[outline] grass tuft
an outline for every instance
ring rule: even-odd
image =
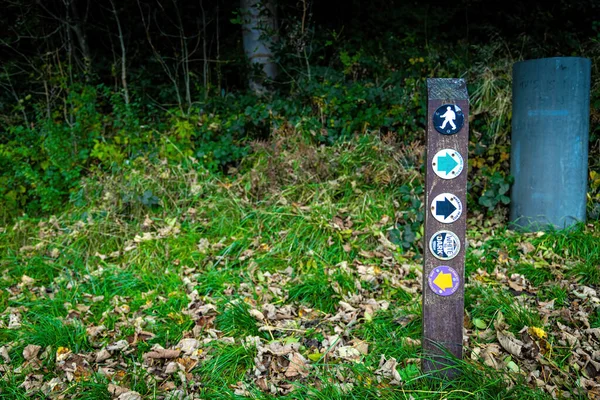
[[[577,280],[581,283],[587,285],[600,285],[600,265],[596,265],[588,263],[580,263],[571,270],[569,271],[569,275]]]
[[[523,305],[519,302],[517,298],[505,290],[501,289],[498,290],[484,286],[475,284],[466,287],[465,296],[465,307],[471,314],[471,318],[478,318],[487,322],[494,320],[499,312],[502,313],[510,330],[516,333],[521,330],[524,326],[542,326],[542,319],[537,311]]]
[[[64,347],[69,348],[72,352],[90,351],[91,347],[87,335],[85,327],[80,323],[76,321],[66,322],[58,318],[47,316],[40,316],[32,319],[30,323],[24,324],[24,329],[20,338],[25,345],[33,344],[45,347],[49,346]]]
[[[534,266],[533,264],[527,264],[523,263],[519,264],[515,267],[515,272],[521,274],[530,281],[533,285],[538,286],[542,285],[543,283],[551,281],[555,279],[554,274],[548,270],[541,267]]]
[[[289,285],[289,300],[296,301],[305,304],[312,308],[316,308],[326,313],[334,313],[341,298],[336,292],[325,276],[309,275],[300,279],[300,282]]]
[[[218,328],[220,330],[227,336],[241,337],[244,338],[248,336],[264,336],[259,332],[256,319],[249,313],[250,306],[240,299],[236,299],[230,302],[223,303],[224,311],[216,317],[215,321]]]
[[[211,347],[212,352],[209,359],[204,362],[198,370],[200,375],[207,386],[213,386],[213,390],[219,387],[224,383],[239,378],[250,372],[250,368],[254,365],[254,358],[256,355],[256,349],[252,347],[248,347],[237,345],[216,344]]]
[[[540,299],[545,301],[549,301],[554,300],[555,302],[555,306],[559,307],[563,307],[567,305],[569,301],[568,294],[566,289],[559,285],[555,284],[544,288],[540,294]]]

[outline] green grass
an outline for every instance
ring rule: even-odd
[[[555,277],[553,273],[543,267],[537,267],[531,264],[518,264],[514,269],[514,271],[526,277],[533,285],[538,286],[550,281],[554,281]]]
[[[227,301],[222,303],[222,307],[223,311],[216,317],[216,325],[225,335],[230,336],[240,337],[244,338],[248,336],[258,336],[262,334],[258,331],[257,321],[249,312],[250,306],[240,299],[235,299],[232,301]]]
[[[559,285],[554,285],[548,286],[542,289],[540,296],[541,299],[547,301],[554,300],[557,307],[563,307],[568,304],[569,300],[568,291],[564,288]]]
[[[291,283],[289,287],[289,299],[309,307],[318,309],[326,313],[333,313],[341,298],[335,291],[330,283],[328,282],[327,277],[322,274],[320,275],[314,275],[304,276],[297,282]]]
[[[19,276],[26,275],[34,279],[40,283],[46,285],[52,282],[54,278],[58,277],[63,270],[62,266],[49,257],[38,256],[34,256],[25,260],[20,259],[20,257],[11,256],[4,259],[8,264],[5,269],[13,276]]]
[[[589,320],[591,328],[600,328],[600,307],[596,308],[595,312],[591,314]]]
[[[424,375],[418,360],[422,358],[420,292],[412,293],[408,287],[421,276],[419,242],[390,252],[390,258],[374,255],[386,250],[378,238],[396,225],[417,224],[423,212],[420,198],[423,185],[420,170],[398,154],[397,149],[371,137],[361,137],[346,143],[297,154],[254,154],[254,164],[239,166],[242,173],[230,177],[187,171],[180,166],[137,165],[130,177],[98,174],[86,206],[57,217],[53,223],[25,218],[20,226],[0,233],[0,321],[7,326],[9,313],[19,309],[23,326],[19,329],[0,329],[0,344],[12,344],[10,369],[23,364],[22,349],[30,343],[46,347],[53,356],[60,345],[87,356],[118,340],[130,340],[143,330],[155,336],[136,342],[126,354],[114,353],[120,375],[110,380],[94,371],[88,380],[70,383],[64,394],[69,398],[106,399],[108,381],[136,390],[146,399],[169,395],[161,386],[167,380],[206,399],[245,398],[234,393],[240,381],[255,399],[442,399],[542,399],[548,396],[508,370],[492,370],[465,352],[465,360],[454,360],[461,375],[451,382]],[[600,328],[600,312],[570,293],[571,285],[585,284],[597,290],[599,257],[598,224],[542,235],[515,233],[501,226],[483,227],[473,222],[468,238],[481,242],[477,248],[467,247],[465,308],[471,319],[482,319],[491,329],[500,312],[512,333],[531,326],[546,329],[553,347],[546,357],[566,372],[571,349],[558,346],[559,335],[537,310],[538,301],[555,300],[555,308],[585,307],[591,326]],[[306,378],[268,377],[270,383],[295,388],[290,394],[273,395],[260,389],[253,374],[257,349],[245,342],[247,336],[258,336],[262,347],[276,341],[299,344],[298,352],[309,359],[312,367]],[[182,338],[199,339],[198,361],[185,384],[177,374],[161,376],[166,360],[155,361],[151,371],[142,358],[155,344],[172,349]],[[345,347],[364,341],[369,347],[358,363],[338,358],[330,343],[323,349],[323,342],[336,335]],[[382,356],[395,358],[404,384],[396,387],[374,376]],[[0,379],[0,397],[27,398],[20,386],[27,374],[15,373]],[[162,207],[150,209],[138,203],[123,205],[122,195],[148,189],[161,198]],[[524,276],[537,290],[514,295],[505,282],[514,272]],[[40,249],[21,253],[21,247],[39,244],[40,222],[56,227]],[[54,356],[44,360],[44,381],[64,377],[53,365]],[[145,232],[157,233],[168,225],[178,230],[146,241],[134,240]],[[273,320],[261,321],[249,311],[272,308],[277,311]],[[361,265],[377,269],[377,277],[370,282],[358,272]],[[367,303],[388,301],[388,309],[367,313]],[[106,331],[93,339],[85,328],[105,325]],[[536,250],[524,255],[520,245],[528,241]],[[562,391],[576,384],[575,375],[564,382]],[[71,316],[73,321],[66,321],[69,310],[87,309]],[[147,215],[154,222],[150,228],[141,226]],[[270,361],[285,366],[288,355]],[[469,345],[487,344],[471,335]],[[339,301],[351,304],[355,311],[345,311]],[[115,194],[111,201],[103,200],[105,190]],[[346,221],[350,226],[337,227],[333,219]],[[23,274],[36,280],[24,287]],[[55,247],[61,251],[56,259],[50,254]],[[479,268],[490,275],[480,278]],[[160,178],[168,170],[170,179]],[[204,307],[206,314],[194,313]],[[190,185],[198,186],[192,195]]]
[[[532,243],[551,249],[558,254],[565,257],[574,258],[585,260],[586,265],[594,265],[598,266],[600,262],[600,251],[598,231],[593,227],[587,227],[584,223],[580,223],[566,230],[560,231],[552,231],[532,241]]]
[[[511,295],[508,291],[501,289],[496,289],[477,284],[472,286],[467,287],[465,293],[465,308],[471,315],[473,319],[478,318],[488,323],[494,320],[501,311],[510,330],[517,334],[524,326],[533,327],[542,327],[542,320],[538,312],[531,307],[521,304],[515,296]]]
[[[23,381],[22,377],[12,374],[5,374],[0,381],[0,398],[23,400],[33,398],[28,394],[26,393],[25,389],[21,387]],[[45,396],[41,393],[33,396],[34,399],[43,399]]]
[[[209,296],[221,295],[225,289],[228,283],[235,284],[236,280],[236,275],[230,270],[223,268],[211,268],[201,273],[197,280],[198,282],[197,289],[200,295]]]
[[[575,278],[579,282],[588,285],[596,286],[600,285],[600,264],[586,263],[580,263],[571,270],[569,271],[569,275]]]
[[[361,327],[356,330],[356,335],[367,342],[371,348],[367,362],[376,365],[379,361],[379,355],[384,354],[389,357],[394,357],[399,361],[409,358],[417,357],[420,350],[420,346],[409,345],[404,338],[420,339],[422,321],[419,315],[409,313],[408,310],[400,309],[395,312],[389,310],[376,313],[371,320],[363,323]]]
[[[250,370],[254,365],[254,358],[256,355],[256,349],[252,347],[247,347],[236,345],[214,345],[208,348],[209,354],[209,358],[198,370],[199,375],[201,380],[208,384],[212,385],[212,390],[215,391],[223,385],[251,372]]]
[[[57,346],[66,347],[75,352],[86,351],[91,349],[84,326],[77,322],[64,322],[57,318],[41,317],[37,318],[33,317],[24,327],[24,334],[20,337],[25,343],[39,345],[43,347],[50,346]]]
[[[94,374],[91,379],[82,380],[69,387],[65,392],[66,395],[77,396],[77,398],[88,400],[97,400],[110,398],[110,394],[107,387],[108,383],[106,377],[99,374]]]

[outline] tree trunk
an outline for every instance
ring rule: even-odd
[[[86,79],[89,79],[88,75],[91,69],[91,53],[89,48],[88,43],[87,35],[85,30],[85,26],[87,23],[87,12],[84,19],[80,18],[78,10],[75,3],[75,0],[71,0],[69,3],[73,17],[68,19],[70,27],[74,31],[78,41],[82,54],[84,66],[84,71],[86,74]],[[67,13],[68,17],[70,15]]]
[[[121,25],[119,16],[117,11],[113,0],[110,0],[113,12],[117,25],[121,50],[121,79],[123,87],[124,93],[124,99],[127,106],[130,101],[129,96],[127,81],[126,54],[126,49],[124,40],[124,36]]]
[[[240,0],[243,25],[243,44],[245,52],[252,66],[258,66],[264,76],[258,76],[252,72],[249,81],[249,85],[252,90],[259,94],[268,91],[264,83],[274,80],[277,75],[277,65],[273,62],[272,45],[277,39],[276,33],[277,29],[274,0]]]

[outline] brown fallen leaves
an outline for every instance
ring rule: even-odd
[[[600,391],[600,328],[591,328],[589,323],[590,311],[596,310],[600,305],[595,289],[563,280],[560,285],[570,288],[570,292],[576,299],[570,302],[568,307],[556,307],[554,300],[544,302],[525,295],[515,298],[515,303],[526,303],[535,309],[542,319],[543,326],[525,326],[515,335],[500,311],[495,316],[492,329],[479,321],[480,328],[487,328],[472,332],[467,329],[467,334],[473,343],[471,350],[471,359],[482,361],[487,366],[513,374],[523,375],[531,385],[539,387],[556,398],[564,398],[574,395],[584,395],[591,399],[597,398]],[[500,282],[518,292],[536,293],[538,288],[533,288],[525,281],[517,281],[513,275],[510,279],[499,270],[490,275],[480,270],[473,281],[493,281]],[[523,253],[534,251],[524,246]],[[574,386],[574,376],[580,376]],[[507,378],[510,386],[514,381]]]
[[[23,356],[26,361],[29,361],[35,358],[37,358],[38,354],[41,349],[41,346],[37,345],[28,345],[24,348],[23,352]]]
[[[279,342],[273,342],[266,346],[261,345],[255,340],[257,351],[257,355],[255,358],[254,376],[257,384],[262,390],[276,394],[287,394],[294,388],[286,382],[290,379],[300,379],[308,376],[310,367],[308,362],[298,351],[300,348],[300,343],[283,344]]]
[[[108,385],[108,391],[113,398],[119,400],[141,400],[142,398],[140,394],[127,388],[116,385],[112,383]]]
[[[385,378],[388,379],[390,384],[394,385],[398,385],[401,383],[402,379],[398,371],[397,372],[398,363],[395,358],[392,357],[388,359],[382,354],[379,363],[379,368],[375,371],[375,375],[379,378],[378,379],[381,383],[381,378]]]
[[[143,357],[145,360],[150,359],[173,359],[177,358],[181,354],[181,350],[173,350],[165,349],[159,346],[160,345],[155,345],[152,351],[144,354]]]
[[[289,287],[301,273],[292,259],[280,269],[264,270],[261,259],[277,246],[259,235],[254,238],[250,247],[238,252],[220,254],[234,238],[215,239],[195,238],[191,250],[209,265],[240,265],[249,280],[236,284],[225,282],[222,295],[247,304],[253,326],[257,326],[262,337],[225,337],[215,318],[224,311],[218,300],[198,293],[205,264],[171,260],[181,271],[182,286],[172,296],[187,295],[187,304],[169,314],[170,319],[191,321],[177,344],[156,341],[156,337],[165,326],[151,309],[152,303],[167,302],[172,293],[143,293],[137,309],[132,294],[123,293],[105,299],[103,295],[84,293],[81,298],[65,305],[66,321],[81,321],[85,326],[91,349],[85,351],[28,344],[22,350],[24,364],[16,368],[10,365],[14,349],[24,344],[8,343],[0,346],[0,372],[22,373],[22,387],[30,394],[41,393],[50,398],[60,398],[67,389],[97,373],[104,375],[109,382],[108,391],[115,400],[141,400],[142,394],[132,390],[131,371],[139,371],[146,384],[167,398],[192,398],[194,385],[202,385],[201,367],[218,355],[214,348],[243,346],[255,353],[229,386],[239,396],[252,396],[257,387],[268,395],[287,395],[299,384],[320,388],[324,364],[334,372],[326,384],[335,384],[346,394],[358,382],[376,387],[402,384],[403,367],[411,362],[376,353],[379,344],[362,340],[361,327],[378,320],[378,313],[392,313],[394,326],[400,329],[411,327],[419,316],[415,304],[419,304],[422,281],[421,268],[387,238],[384,232],[395,222],[387,215],[367,229],[357,230],[358,221],[342,211],[326,223],[331,247],[338,241],[343,247],[345,260],[336,261],[337,265],[323,265],[323,271],[339,298],[334,312],[326,313],[305,303],[288,301]],[[514,384],[517,375],[555,397],[565,397],[569,394],[600,400],[600,329],[590,320],[600,305],[597,287],[583,285],[564,279],[567,261],[549,253],[547,248],[522,241],[517,252],[501,249],[496,252],[498,268],[490,273],[482,269],[469,278],[470,284],[490,284],[513,295],[516,304],[525,305],[541,316],[539,326],[526,326],[518,331],[509,326],[501,312],[477,324],[467,319],[465,332],[470,358],[505,373],[507,384]],[[177,237],[182,229],[179,221],[171,219],[163,223],[146,216],[139,232],[125,241],[122,251],[96,255],[103,263],[82,279],[106,278],[103,268],[123,255],[162,239]],[[568,304],[558,307],[558,300],[539,301],[543,286],[532,285],[525,275],[509,270],[517,263],[550,269],[557,278],[554,284],[569,294]],[[29,290],[39,298],[53,296],[28,275],[18,275],[13,286],[3,289],[9,297]],[[18,330],[27,324],[27,310],[23,307],[7,307],[0,322],[3,328]],[[32,246],[21,249],[24,253],[39,251],[53,260],[62,256],[55,246]],[[348,294],[333,278],[340,272],[353,278],[356,289]],[[398,345],[418,350],[420,340],[400,335],[393,336]],[[393,290],[412,295],[409,307],[399,306],[389,294]],[[366,366],[369,376],[357,377],[351,370],[366,359],[375,364]],[[483,238],[475,239],[471,250],[475,256],[484,257]],[[95,308],[105,302],[109,304],[100,320],[90,318]],[[204,211],[200,208],[187,210],[183,218],[198,220]],[[372,243],[371,247],[358,245],[363,234]],[[49,226],[45,235],[59,235],[60,229]],[[276,234],[281,238],[294,234],[293,230],[282,230]],[[308,212],[309,208],[298,206],[298,212]],[[57,362],[45,371],[52,360]]]
[[[89,362],[93,355],[88,354],[78,354],[72,353],[70,349],[63,347],[59,347],[56,352],[56,367],[60,370],[65,372],[66,379],[70,382],[75,379],[79,380],[88,378],[92,372]]]

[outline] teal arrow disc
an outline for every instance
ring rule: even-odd
[[[438,165],[437,170],[440,172],[444,172],[445,174],[449,174],[458,164],[452,157],[447,151],[445,156],[438,158]]]
[[[460,174],[464,168],[464,161],[460,153],[453,149],[442,149],[435,154],[432,161],[432,169],[437,176],[443,179],[453,179],[460,175]]]

